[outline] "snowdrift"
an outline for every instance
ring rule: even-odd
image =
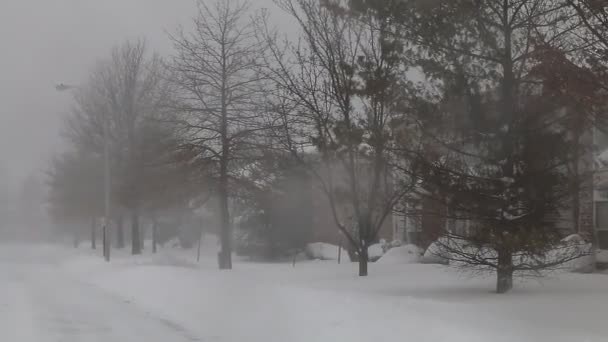
[[[417,246],[410,244],[392,248],[387,251],[377,262],[381,264],[407,264],[418,263],[422,255],[422,249]]]
[[[373,262],[377,261],[379,259],[384,255],[384,251],[383,244],[379,243],[372,245],[368,248],[368,259]]]
[[[328,260],[338,260],[338,252],[340,247],[332,244],[320,242],[316,242],[314,243],[310,243],[306,246],[305,251],[306,255],[311,259]],[[349,256],[347,251],[342,247],[341,254],[341,258],[344,260],[349,260]]]

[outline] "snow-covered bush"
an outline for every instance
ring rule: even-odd
[[[526,254],[517,254],[513,255],[513,264],[544,265],[546,269],[559,269],[577,272],[586,272],[591,269],[593,261],[591,257],[591,247],[579,234],[572,234],[561,240],[561,244],[548,251],[544,255],[534,256]],[[461,253],[470,256],[475,256],[480,260],[492,260],[498,257],[495,250],[485,247],[479,248],[463,240],[441,237],[428,247],[420,261],[421,263],[448,264],[456,266],[466,266],[466,264],[458,260],[458,255]],[[522,274],[539,272],[543,269],[538,269],[524,270]],[[569,256],[573,256],[573,260],[568,260]],[[454,256],[450,253],[457,253]]]
[[[448,251],[443,247],[448,241],[446,237],[442,237],[432,243],[431,243],[424,253],[420,261],[421,263],[436,264],[449,264],[450,255]]]
[[[562,246],[557,247],[547,253],[546,258],[549,262],[562,259],[562,255],[579,255],[579,257],[569,261],[559,266],[559,268],[575,272],[591,272],[594,268],[593,262],[595,262],[592,254],[593,250],[591,244],[585,241],[585,239],[578,234],[571,234],[561,240]]]
[[[403,242],[400,240],[392,240],[388,245],[388,249],[396,247],[399,247],[403,245]]]
[[[561,242],[566,243],[584,243],[585,240],[578,234],[571,234],[562,239]]]
[[[368,255],[369,261],[375,262],[383,256],[385,252],[384,248],[385,244],[379,243],[371,245],[368,249]]]
[[[422,249],[415,245],[410,244],[408,245],[404,245],[399,247],[395,247],[388,250],[377,262],[383,264],[406,264],[417,263],[420,261],[422,254]]]

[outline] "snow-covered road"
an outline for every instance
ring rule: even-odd
[[[0,341],[30,342],[76,342],[101,341],[106,342],[161,341],[165,342],[198,341],[199,339],[175,323],[156,317],[133,304],[95,287],[79,281],[57,267],[52,257],[46,260],[32,257],[31,250],[24,251],[10,248],[0,253]],[[29,257],[19,257],[16,252],[24,253]]]

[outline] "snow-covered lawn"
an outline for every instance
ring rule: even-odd
[[[82,250],[72,252],[74,257],[60,267],[76,278],[123,298],[160,319],[177,324],[202,341],[304,342],[371,341],[521,342],[526,341],[577,342],[608,341],[608,275],[564,273],[518,283],[513,291],[505,295],[492,294],[494,279],[461,274],[440,265],[381,263],[370,264],[370,277],[364,278],[356,277],[357,265],[353,263],[338,264],[334,261],[306,261],[295,265],[236,261],[232,271],[217,271],[213,254],[207,246],[200,265],[194,261],[196,251],[161,250],[157,255],[145,255],[134,258],[118,253],[110,265]]]

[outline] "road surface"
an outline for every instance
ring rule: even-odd
[[[130,302],[116,297],[93,286],[80,282],[56,266],[57,256],[50,255],[41,255],[32,248],[18,248],[7,246],[0,246],[0,341],[15,342],[139,342],[176,342],[200,340],[177,324],[154,316]]]

